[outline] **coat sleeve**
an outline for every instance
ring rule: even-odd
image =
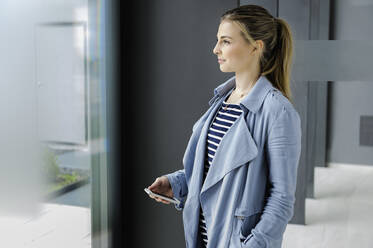
[[[297,172],[301,149],[301,123],[299,115],[294,109],[286,109],[284,106],[277,115],[277,117],[268,134],[266,149],[268,164],[269,176],[268,180],[270,185],[269,194],[262,214],[260,220],[248,236],[242,243],[242,247],[249,248],[264,248],[281,247],[284,232],[288,223],[293,215],[295,199],[295,194],[297,178]]]
[[[175,208],[180,211],[183,210],[183,209],[188,192],[188,188],[187,186],[185,174],[185,170],[184,169],[176,171],[165,175],[163,175],[167,177],[169,181],[175,198],[177,198],[180,202],[179,204],[175,204]]]

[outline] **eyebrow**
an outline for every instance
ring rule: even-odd
[[[232,39],[230,36],[222,36],[219,38],[227,38]]]

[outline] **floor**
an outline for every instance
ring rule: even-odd
[[[356,248],[373,248],[373,166],[339,164],[331,163],[326,167],[315,167],[315,199],[306,199],[306,225],[302,225],[288,224],[287,228],[284,234],[283,248]]]
[[[0,240],[0,248],[11,248],[91,248],[91,220],[90,203],[91,199],[90,195],[91,183],[85,185],[40,205],[40,209],[38,214],[34,216],[18,217],[0,216],[0,233],[3,234]]]
[[[13,248],[91,248],[91,232],[90,209],[88,208],[65,205],[47,203],[42,205],[39,214],[33,217],[0,217],[0,231],[2,234],[0,241],[0,247]]]

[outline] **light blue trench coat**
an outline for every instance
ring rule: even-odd
[[[169,180],[175,197],[182,202],[174,207],[183,213],[183,220],[186,248],[198,248],[197,239],[200,203],[205,216],[208,240],[208,248],[280,248],[283,238],[283,234],[289,221],[293,215],[298,164],[301,150],[301,123],[299,115],[293,106],[283,94],[273,86],[265,76],[261,76],[248,94],[240,103],[243,112],[234,123],[223,138],[217,150],[203,185],[202,181],[207,131],[215,113],[226,96],[232,92],[235,85],[235,76],[215,88],[213,97],[209,102],[210,107],[194,125],[183,159],[184,169],[165,175]]]

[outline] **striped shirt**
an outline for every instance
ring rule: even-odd
[[[210,166],[220,142],[225,134],[242,112],[242,110],[239,104],[226,104],[227,97],[223,102],[214,119],[208,130],[205,161],[204,166],[203,182],[204,182],[208,172]],[[199,230],[201,241],[201,247],[206,247],[208,241],[206,224],[205,219],[203,215],[203,211],[201,205],[200,207]],[[227,109],[224,108],[228,105]]]

